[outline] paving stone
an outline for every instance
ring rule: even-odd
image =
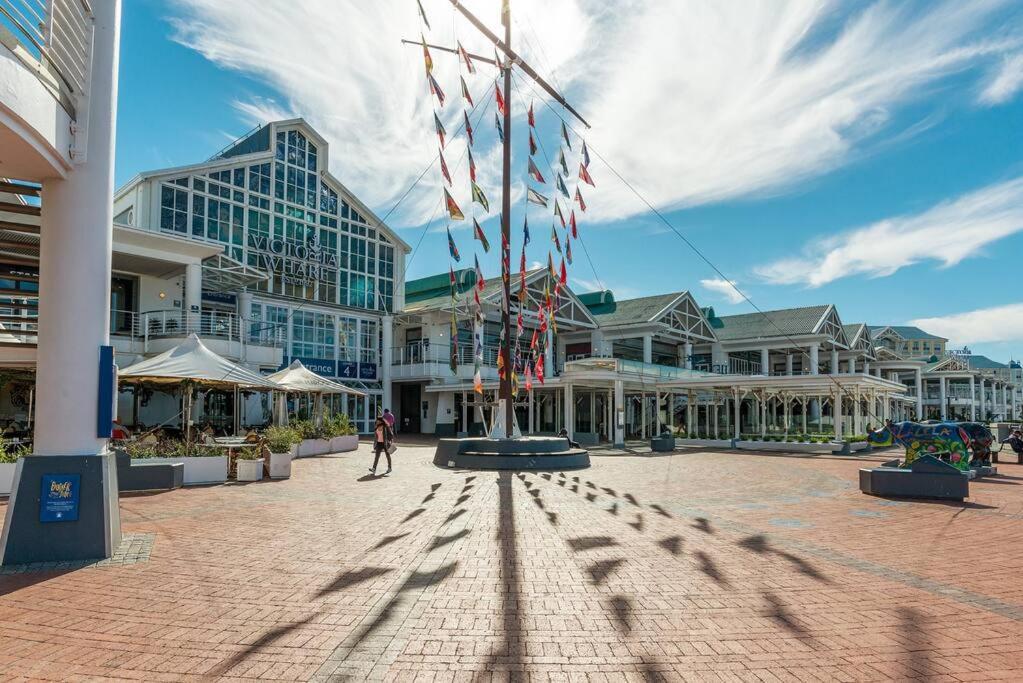
[[[90,563],[51,563],[0,569],[0,669],[5,679],[254,680],[600,680],[874,681],[895,679],[964,680],[1023,680],[1023,466],[1005,464],[998,479],[972,482],[968,502],[886,501],[858,493],[857,468],[885,458],[689,451],[654,458],[627,450],[594,452],[592,468],[583,472],[511,473],[444,471],[432,466],[432,446],[405,439],[389,478],[365,478],[370,451],[295,461],[291,480],[183,489],[120,500],[125,540],[111,559]]]

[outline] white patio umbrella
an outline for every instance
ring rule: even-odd
[[[271,380],[229,360],[209,350],[201,341],[194,332],[185,341],[169,350],[119,371],[118,379],[127,382],[172,385],[190,383],[184,397],[184,429],[187,439],[192,403],[192,384],[215,389],[234,389],[237,406],[239,389],[275,390],[281,388]],[[237,434],[239,411],[236,410],[235,429]]]
[[[277,384],[282,391],[278,394],[277,413],[274,420],[278,424],[286,424],[287,414],[284,403],[286,392],[314,394],[316,400],[314,411],[314,421],[318,426],[322,423],[323,413],[323,398],[325,394],[346,394],[365,397],[365,393],[325,378],[311,371],[296,359],[288,367],[266,377]]]

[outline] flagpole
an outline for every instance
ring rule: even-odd
[[[510,349],[512,340],[510,308],[511,304],[510,272],[511,176],[511,140],[512,136],[511,117],[511,70],[513,61],[509,56],[503,60],[504,92],[505,103],[504,112],[503,170],[502,187],[502,263],[503,299],[502,322],[504,333],[504,342],[499,351],[503,356],[504,375],[500,380],[500,397],[505,403],[505,438],[513,438],[514,410],[512,392],[512,375],[514,371]],[[505,30],[504,44],[510,48],[511,38],[510,0],[502,0],[502,20]]]

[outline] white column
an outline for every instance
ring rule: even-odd
[[[660,392],[655,390],[654,394],[655,400],[655,433],[651,436],[658,436],[661,432],[661,426],[662,426],[660,414],[661,398]]]
[[[622,380],[614,380],[614,397],[613,430],[614,437],[613,444],[618,447],[624,446],[624,435],[623,431],[624,415],[624,385]]]
[[[832,348],[830,355],[830,374],[839,374],[839,356],[837,348]]]
[[[546,351],[544,355],[544,371],[546,379],[554,376],[554,356],[557,354],[553,344],[553,331],[549,326],[546,333],[546,343],[545,347]]]
[[[646,428],[647,422],[647,401],[646,403],[647,394],[643,391],[640,395],[641,399],[640,406],[640,416],[641,426],[640,435],[643,440],[648,437]]]
[[[382,404],[381,409],[386,408],[394,412],[392,389],[392,365],[393,331],[393,316],[383,316],[380,321],[381,327],[381,341],[382,347],[380,351],[381,366],[380,371],[380,376],[382,388]]]
[[[198,330],[201,308],[202,272],[201,263],[188,263],[186,267],[184,301],[184,309],[189,331]]]
[[[770,358],[769,349],[763,347],[760,351],[761,374],[765,375],[769,375],[771,370],[770,365]]]
[[[35,455],[88,455],[105,453],[108,439],[97,437],[99,366],[99,347],[109,345],[115,130],[118,70],[120,1],[112,0],[92,4],[95,15],[92,75],[88,105],[88,137],[85,162],[75,166],[66,179],[47,180],[43,183],[39,283],[39,336],[37,350],[36,401]]]
[[[789,352],[786,356],[786,360],[785,371],[786,375],[793,375],[793,355]]]
[[[643,352],[643,362],[648,364],[652,363],[652,335],[648,334],[642,336]]]
[[[947,419],[946,381],[945,376],[939,376],[939,389],[940,411],[940,417],[943,421]]]
[[[694,392],[690,391],[687,394],[686,412],[687,420],[687,433],[689,438],[693,438],[695,423],[695,396]]]
[[[528,391],[528,425],[525,433],[532,434],[534,430],[534,426],[535,422],[534,417],[534,391]]]
[[[841,438],[844,432],[843,415],[842,396],[841,392],[836,391],[833,395],[833,417],[834,431],[836,439]]]
[[[985,381],[983,377],[978,378],[979,388],[979,411],[978,420],[986,420],[985,388]]]
[[[574,437],[574,404],[573,385],[567,382],[564,386],[564,426],[567,431],[570,439]]]
[[[819,343],[814,343],[809,346],[809,374],[814,375],[819,374]]]
[[[854,435],[859,435],[864,433],[862,418],[862,410],[860,393],[858,387],[854,395],[853,426],[853,431]],[[852,359],[850,362],[853,363]]]
[[[766,399],[762,396],[758,397],[759,405],[758,409],[759,413],[760,431],[762,440],[766,434],[767,422]]]
[[[1010,392],[1011,402],[1011,412],[1009,416],[1009,421],[1015,421],[1017,418],[1017,393],[1014,387]]]
[[[719,433],[718,405],[715,401],[710,407],[710,411],[709,411],[713,426],[712,430],[713,438],[718,439]]]
[[[739,439],[741,432],[741,401],[738,390],[733,390],[733,399],[734,421],[733,434],[734,438]]]
[[[974,380],[972,376],[969,377],[970,397],[970,420],[974,422],[977,418],[976,395]]]
[[[1001,390],[1001,412],[1003,420],[1007,419],[1007,412],[1008,402],[1006,390],[1007,388],[1005,383],[1002,383]]]
[[[692,369],[693,365],[692,360],[693,349],[693,345],[689,342],[685,342],[683,345],[684,361],[684,367],[687,369]]]
[[[922,373],[920,368],[915,368],[915,386],[917,397],[917,414],[916,419],[921,422],[924,418],[923,401],[923,396]]]
[[[868,360],[864,360],[862,372],[865,374],[869,375],[870,373],[870,364]]]
[[[856,374],[856,361],[855,357],[850,357],[848,360],[848,370],[849,374]]]

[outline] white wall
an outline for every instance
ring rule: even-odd
[[[423,391],[421,395],[421,403],[425,403],[428,406],[425,417],[421,413],[421,431],[425,434],[433,434],[436,430],[438,406],[438,393],[428,393]]]
[[[437,394],[426,394],[429,396],[436,396],[436,415],[435,424],[448,425],[454,424],[455,420],[455,404],[453,392],[444,392]]]

